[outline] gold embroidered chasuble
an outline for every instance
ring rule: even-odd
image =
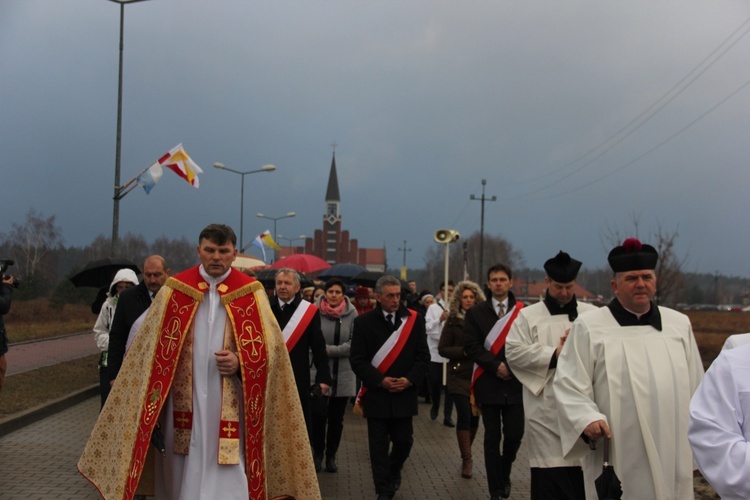
[[[239,427],[231,420],[244,413],[244,457],[250,498],[260,500],[289,494],[299,499],[319,499],[320,495],[304,421],[298,402],[296,386],[284,340],[261,284],[239,272],[233,270],[217,289],[227,315],[228,344],[239,356],[243,391],[235,396],[242,401],[243,412],[222,409],[222,428]],[[193,317],[209,286],[195,267],[169,279],[152,304],[141,329],[131,345],[110,396],[97,421],[78,465],[79,471],[97,488],[104,498],[133,498],[142,475],[149,476],[151,471],[144,472],[147,456],[155,450],[149,443],[152,430],[170,392],[184,386],[184,367],[190,363],[179,362],[183,354],[190,351]],[[235,432],[221,434],[219,463],[235,463],[240,441]]]

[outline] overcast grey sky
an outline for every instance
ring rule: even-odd
[[[747,190],[750,111],[750,4],[744,1],[343,1],[151,0],[126,7],[122,163],[123,183],[180,142],[205,172],[197,191],[168,171],[149,196],[140,187],[121,201],[120,233],[193,238],[209,222],[225,222],[239,230],[240,176],[212,169],[214,161],[242,171],[276,163],[278,170],[245,177],[245,242],[273,225],[254,216],[258,211],[274,217],[294,210],[298,217],[278,222],[278,232],[286,236],[308,235],[321,226],[332,142],[339,143],[336,151],[344,224],[364,247],[387,246],[390,266],[401,265],[400,245],[407,239],[407,266],[420,268],[436,228],[453,228],[467,236],[480,228],[480,204],[468,196],[481,194],[481,179],[487,179],[486,193],[499,199],[486,205],[485,233],[503,235],[522,253],[528,266],[537,267],[562,248],[594,269],[607,264],[602,240],[609,228],[625,228],[636,214],[644,242],[657,226],[679,231],[679,254],[689,256],[688,270],[750,276]],[[0,0],[0,144],[3,202],[0,233],[21,222],[30,208],[56,217],[68,245],[85,245],[100,234],[111,235],[116,123],[119,5],[105,0]]]

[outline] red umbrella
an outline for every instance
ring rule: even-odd
[[[308,254],[295,254],[279,259],[269,267],[277,269],[284,268],[289,268],[306,273],[311,273],[332,267],[326,261],[316,256]]]

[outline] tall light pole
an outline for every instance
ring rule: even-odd
[[[305,235],[301,235],[295,238],[287,238],[279,234],[278,236],[278,240],[284,240],[289,242],[289,247],[292,248],[293,253],[294,251],[293,242],[299,240],[305,241],[306,237]]]
[[[147,0],[108,0],[120,5],[119,57],[118,90],[117,117],[115,166],[113,219],[111,249],[111,256],[114,257],[118,249],[119,229],[119,198],[120,182],[121,160],[121,140],[122,118],[123,68],[124,30],[124,9],[126,4],[136,3]]]
[[[483,253],[484,245],[483,247],[484,233],[484,207],[485,201],[496,201],[496,197],[494,195],[490,198],[485,197],[485,193],[486,179],[482,179],[482,194],[480,198],[476,197],[474,194],[470,195],[470,200],[476,200],[481,201],[481,215],[480,234],[479,271],[476,277],[480,277],[484,274],[483,261]]]
[[[273,217],[267,216],[261,213],[257,213],[256,217],[265,219],[272,220],[274,225],[274,241],[276,241],[278,236],[277,231],[277,221],[288,218],[295,217],[297,213],[293,212],[290,212],[285,215],[277,217]],[[274,248],[274,261],[278,260],[278,251]]]
[[[261,172],[270,172],[275,170],[276,166],[272,164],[267,164],[259,169],[248,171],[240,171],[233,169],[227,167],[221,163],[214,163],[213,166],[218,169],[224,170],[238,174],[241,176],[241,202],[240,233],[240,241],[239,248],[244,248],[243,244],[244,218],[244,179],[246,175]]]

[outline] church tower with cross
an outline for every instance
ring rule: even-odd
[[[360,248],[357,239],[351,238],[348,230],[343,229],[342,222],[341,199],[339,187],[335,151],[336,144],[334,142],[325,200],[325,211],[323,215],[322,228],[314,230],[314,236],[305,239],[304,247],[283,247],[280,256],[284,256],[302,252],[320,257],[330,264],[345,263],[353,263],[362,266],[371,271],[386,271],[386,248]]]

